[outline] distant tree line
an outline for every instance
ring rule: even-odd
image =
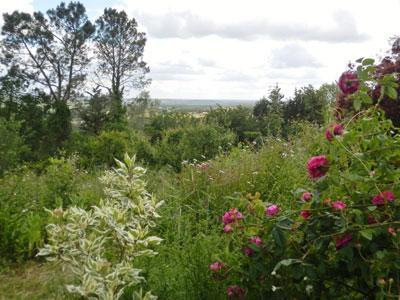
[[[293,132],[296,123],[301,122],[307,122],[322,126],[327,111],[334,105],[337,89],[335,84],[323,84],[320,88],[316,89],[310,85],[295,90],[293,97],[285,100],[278,85],[272,88],[268,96],[261,99],[255,104],[253,109],[243,106],[232,107],[230,108],[219,107],[210,111],[207,116],[207,120],[229,129],[236,133],[237,141],[253,141],[262,136],[278,136],[286,138]]]

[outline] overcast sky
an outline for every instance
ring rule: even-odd
[[[148,41],[145,51],[145,58],[151,69],[152,84],[149,88],[152,96],[160,98],[233,99],[257,99],[267,94],[269,89],[277,83],[282,89],[286,96],[290,96],[295,88],[310,84],[317,86],[325,82],[334,82],[349,62],[361,57],[382,56],[389,47],[388,39],[396,34],[400,36],[400,0],[367,1],[359,0],[245,0],[81,0],[93,20],[102,13],[103,7],[113,7],[123,9],[131,16],[137,19],[143,31],[147,33]],[[1,0],[0,12],[44,10],[55,7],[59,2],[47,0]]]

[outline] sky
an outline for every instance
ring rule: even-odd
[[[86,6],[89,17],[93,20],[100,15],[105,7],[112,7],[125,10],[130,17],[136,18],[142,31],[146,32],[148,40],[145,49],[144,57],[150,68],[149,78],[153,79],[149,88],[152,97],[162,98],[221,99],[258,99],[267,94],[272,87],[278,83],[286,97],[290,97],[295,89],[310,84],[317,87],[324,83],[334,82],[346,68],[348,63],[362,57],[382,57],[389,48],[389,38],[400,34],[400,0],[369,1],[361,0],[244,0],[80,0]],[[57,5],[59,1],[41,0],[1,0],[0,13],[16,10],[31,12],[37,10],[44,11]]]

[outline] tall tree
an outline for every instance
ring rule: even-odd
[[[271,89],[268,97],[264,97],[257,102],[254,107],[253,111],[253,115],[257,118],[260,125],[260,131],[265,135],[271,135],[276,136],[281,134],[281,132],[283,121],[283,104],[282,100],[284,96],[281,92],[281,90],[277,84],[276,86]]]
[[[33,87],[44,87],[53,101],[57,123],[57,128],[60,132],[55,133],[56,143],[60,143],[67,138],[70,130],[70,112],[67,104],[78,90],[85,78],[85,68],[89,61],[87,54],[87,42],[94,32],[94,27],[87,17],[85,8],[80,2],[72,2],[68,4],[62,3],[55,8],[47,11],[47,16],[40,12],[35,12],[31,14],[15,11],[10,14],[4,14],[4,24],[2,30],[4,38],[2,42],[3,63],[9,66],[20,66],[26,79],[33,83]]]
[[[107,89],[110,94],[113,101],[111,116],[116,122],[120,121],[123,116],[124,111],[123,106],[123,95],[126,87],[140,88],[148,83],[144,76],[150,71],[147,65],[143,60],[143,53],[146,42],[146,38],[144,33],[138,31],[136,19],[129,19],[125,11],[118,11],[115,9],[107,8],[102,15],[96,21],[97,30],[95,36],[96,51],[98,62],[97,77],[99,85]]]

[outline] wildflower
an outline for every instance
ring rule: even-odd
[[[355,93],[358,89],[360,84],[356,73],[351,71],[343,72],[339,79],[338,84],[339,87],[342,92],[346,95]]]
[[[335,136],[342,135],[344,130],[344,129],[343,125],[339,124],[336,124],[333,129],[333,133]]]
[[[311,200],[313,196],[312,193],[308,192],[304,192],[301,197],[301,200],[305,202],[307,202]]]
[[[256,236],[250,238],[250,242],[258,246],[260,246],[262,243],[262,241],[260,237]]]
[[[225,225],[230,223],[234,223],[238,220],[239,220],[243,219],[243,215],[235,208],[232,208],[224,214],[222,218],[223,222]]]
[[[332,141],[334,136],[339,136],[343,134],[344,129],[343,125],[339,124],[335,124],[337,125],[333,125],[327,128],[325,132],[325,136],[328,141]],[[333,127],[333,131],[332,129]]]
[[[278,213],[280,209],[279,206],[274,204],[275,205],[272,205],[266,208],[265,213],[265,214],[269,216],[273,216],[277,214]]]
[[[328,160],[327,159],[325,155],[319,155],[321,156],[316,156],[311,158],[308,162],[307,164],[307,168],[309,175],[312,179],[317,179],[325,175],[329,168]]]
[[[347,205],[342,201],[336,201],[332,203],[332,208],[335,210],[341,210],[345,209]]]
[[[225,233],[228,233],[233,231],[233,229],[231,225],[227,224],[223,227],[225,228],[223,229]]]
[[[304,219],[308,219],[311,215],[311,213],[307,210],[303,210],[300,212],[300,216],[304,218]]]
[[[231,285],[233,286],[229,286],[226,291],[227,291],[228,298],[229,297],[243,297],[244,295],[244,291],[240,286],[236,285]]]
[[[395,197],[393,193],[390,191],[384,191],[379,194],[375,196],[374,197],[371,202],[373,203],[371,204],[378,205],[376,206],[387,204],[385,203],[394,201]]]
[[[214,272],[218,272],[221,271],[224,265],[224,264],[217,261],[209,265],[209,269]]]
[[[338,250],[342,248],[348,244],[348,243],[352,241],[352,235],[348,233],[341,237],[337,239],[336,240],[336,249]]]

